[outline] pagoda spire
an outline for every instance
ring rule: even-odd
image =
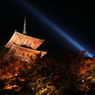
[[[27,34],[26,31],[26,17],[24,17],[24,23],[23,30],[23,34]]]

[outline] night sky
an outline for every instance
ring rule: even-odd
[[[62,0],[20,0],[23,1],[21,2],[26,1],[37,10],[46,17],[60,28],[77,42],[81,44],[85,49],[90,51],[91,53],[95,54],[95,13],[94,2],[87,2],[70,1],[66,2]],[[1,18],[0,29],[0,43],[3,44],[3,43],[6,44],[14,32],[15,28],[18,32],[22,33],[23,31],[23,22],[24,16],[26,16],[27,22],[27,35],[47,40],[37,49],[40,50],[48,51],[48,54],[53,54],[62,51],[66,50],[64,51],[79,50],[75,47],[76,48],[72,48],[72,46],[69,42],[64,39],[64,37],[62,38],[58,35],[57,35],[53,29],[48,26],[43,22],[34,15],[30,10],[28,10],[16,1],[20,1],[18,0],[1,0],[0,5],[1,12],[0,13]]]

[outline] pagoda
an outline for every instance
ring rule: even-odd
[[[37,58],[38,54],[40,58],[44,56],[47,52],[45,51],[40,51],[36,49],[46,40],[35,38],[36,37],[31,37],[27,35],[25,34],[27,34],[26,31],[26,18],[25,16],[24,22],[24,26],[23,33],[19,33],[18,31],[14,31],[14,33],[8,42],[5,46],[7,48],[9,48],[9,50],[5,56],[5,60],[10,60],[12,57],[18,60],[23,61],[30,62],[31,59],[35,60]]]

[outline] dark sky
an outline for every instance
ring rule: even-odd
[[[26,1],[30,3],[33,6],[40,12],[49,19],[55,24],[62,29],[70,36],[75,40],[77,41],[87,49],[92,51],[89,52],[93,52],[95,47],[95,25],[95,13],[94,2],[86,2],[70,1],[66,2],[62,0],[20,0],[22,1]],[[53,30],[50,28],[35,16],[29,11],[20,4],[17,3],[16,0],[1,0],[0,5],[1,12],[0,13],[1,18],[0,31],[0,43],[7,43],[10,38],[14,32],[15,28],[18,32],[22,33],[23,29],[23,20],[25,15],[27,19],[27,32],[29,36],[38,37],[36,38],[46,39],[46,41],[37,49],[46,50],[50,53],[53,53],[58,52],[64,50],[72,50],[71,47],[72,47],[63,37],[63,41],[58,35],[54,34],[54,30]],[[72,49],[76,49],[76,46],[75,48]]]

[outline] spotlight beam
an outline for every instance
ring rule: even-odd
[[[14,0],[20,4],[30,12],[31,14],[35,16],[42,21],[47,25],[50,27],[52,28],[50,29],[53,29],[56,33],[56,34],[60,36],[58,37],[64,38],[72,44],[72,45],[80,50],[84,50],[86,49],[82,46],[72,38],[67,34],[60,28],[47,18],[36,9],[34,8],[36,7],[32,7],[34,6],[30,4],[24,0]],[[93,56],[92,54],[88,52],[86,55],[90,57],[94,57]]]

